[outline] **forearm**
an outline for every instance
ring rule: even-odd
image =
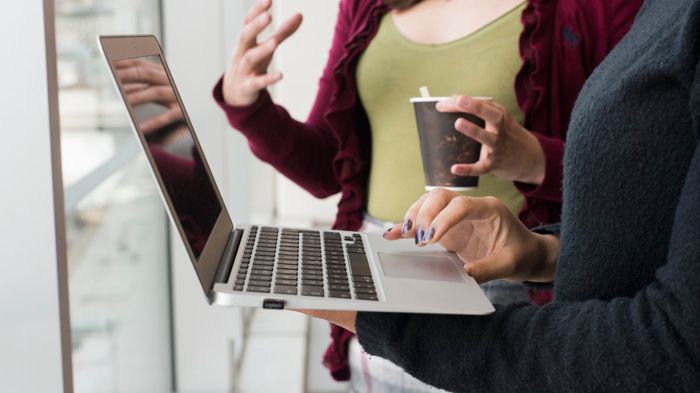
[[[579,303],[561,303],[539,307],[521,304],[498,308],[495,314],[485,317],[359,313],[357,321],[357,331],[361,344],[369,354],[384,357],[394,362],[411,374],[429,384],[452,391],[603,391],[613,384],[621,391],[660,391],[675,386],[690,386],[700,384],[700,370],[697,359],[679,333],[671,311],[660,306],[654,299],[661,293],[643,293],[634,299],[617,299],[608,303],[595,300]]]
[[[317,197],[326,197],[339,191],[339,185],[333,173],[332,165],[337,149],[329,130],[323,130],[316,126],[294,120],[283,107],[274,104],[267,91],[262,91],[257,101],[247,107],[233,107],[226,104],[223,99],[220,80],[214,89],[214,98],[224,111],[231,126],[240,131],[248,140],[250,148],[257,157],[273,166],[283,174]]]
[[[689,391],[700,384],[700,296],[700,219],[700,147],[697,147],[680,200],[677,205],[667,260],[656,272],[654,279],[632,297],[619,297],[606,300],[595,299],[573,302],[557,302],[540,307],[523,304],[498,307],[495,313],[486,317],[359,313],[355,325],[362,345],[368,353],[386,358],[396,363],[418,378],[432,385],[454,391],[604,391],[613,388],[617,391]],[[655,261],[639,261],[639,263],[659,263]]]

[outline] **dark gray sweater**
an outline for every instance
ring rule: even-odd
[[[632,30],[591,76],[578,99],[571,121],[565,155],[564,197],[560,250],[552,304],[542,307],[523,304],[498,307],[496,313],[485,317],[360,313],[356,322],[360,342],[368,353],[390,359],[424,382],[452,391],[569,392],[595,392],[700,391],[700,147],[700,0],[649,0],[638,16]]]

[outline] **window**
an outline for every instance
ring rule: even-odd
[[[63,160],[68,246],[71,325],[73,345],[73,367],[76,392],[133,392],[172,391],[173,385],[170,278],[167,218],[144,157],[131,130],[121,101],[114,89],[96,43],[98,34],[160,34],[160,0],[56,0],[56,29],[62,152]]]

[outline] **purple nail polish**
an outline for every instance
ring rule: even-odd
[[[418,226],[416,231],[415,238],[415,244],[418,245],[422,240],[424,235],[424,231],[421,226]]]
[[[422,237],[422,242],[429,242],[433,237],[435,233],[435,228],[431,227],[425,234],[423,238]]]
[[[403,235],[409,232],[412,228],[412,222],[410,219],[406,218],[404,221],[401,231],[402,236]]]

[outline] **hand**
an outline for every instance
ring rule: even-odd
[[[249,10],[244,20],[244,25],[240,36],[238,45],[233,54],[223,78],[223,98],[228,105],[235,106],[243,106],[252,104],[257,100],[260,91],[281,80],[282,74],[278,72],[266,73],[277,46],[298,30],[302,20],[301,14],[296,14],[280,26],[271,36],[261,43],[257,43],[257,37],[271,22],[271,17],[267,10],[272,6],[272,0],[258,0]]]
[[[357,311],[338,311],[316,310],[294,310],[316,318],[322,319],[341,327],[353,333],[356,333],[356,325]]]
[[[454,96],[437,104],[437,110],[441,112],[464,112],[473,114],[485,120],[486,125],[484,129],[464,119],[459,119],[455,125],[456,130],[482,143],[481,157],[476,163],[470,164],[456,163],[452,168],[452,173],[459,176],[478,176],[491,173],[503,178],[537,185],[542,184],[545,174],[545,159],[543,150],[538,141],[532,133],[519,124],[507,110],[499,104],[464,96]]]
[[[422,246],[432,243],[438,243],[448,250],[454,252],[465,262],[464,267],[467,273],[480,283],[496,279],[506,279],[514,281],[553,282],[559,241],[555,236],[536,234],[525,227],[509,210],[503,203],[494,197],[478,198],[467,197],[455,192],[442,189],[437,189],[423,196],[409,208],[403,224],[398,224],[385,233],[384,237],[391,240],[414,236],[417,246]]]
[[[131,59],[129,60],[122,60],[115,63],[117,77],[123,87],[127,102],[133,107],[149,103],[155,103],[164,106],[166,110],[138,124],[140,131],[145,134],[158,130],[173,123],[184,120],[184,116],[176,96],[163,65],[140,59]]]

